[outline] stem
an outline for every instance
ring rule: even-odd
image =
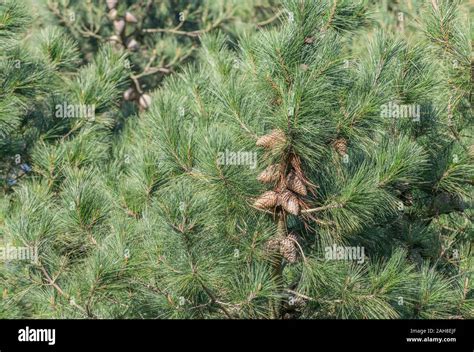
[[[343,206],[342,204],[334,203],[328,205],[310,209],[302,210],[301,213],[306,213],[319,212],[331,209],[338,208],[342,208]]]
[[[191,31],[189,32],[175,29],[155,28],[143,29],[144,34],[145,33],[167,33],[186,36],[193,38],[199,37],[202,34],[209,32],[218,27],[225,21],[230,19],[231,17],[227,18],[221,18],[217,20],[207,28],[199,30]]]
[[[232,315],[228,312],[226,308],[220,303],[210,289],[200,280],[199,280],[202,287],[213,303],[217,305],[218,307],[229,319],[233,319]]]
[[[282,276],[283,268],[281,258],[278,258],[272,262],[272,277],[275,281],[278,287],[278,292],[283,291],[283,274]],[[283,211],[278,215],[277,226],[277,236],[281,236],[286,237],[286,226]],[[280,311],[282,302],[281,303],[281,298],[276,298],[274,302],[273,301],[271,305],[272,311],[272,319],[279,319],[280,315]]]
[[[257,23],[257,27],[261,27],[270,24],[279,18],[284,12],[283,10],[280,10],[273,16],[269,18],[268,19],[261,22]]]
[[[51,286],[63,297],[74,307],[90,318],[96,319],[96,316],[94,315],[89,311],[85,309],[81,306],[74,302],[69,295],[63,291],[61,287],[57,284],[55,280],[53,280],[44,267],[41,263],[39,267],[45,277],[49,285]]]

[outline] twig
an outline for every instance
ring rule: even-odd
[[[285,291],[303,299],[311,301],[317,301],[317,300],[313,298],[297,292],[293,290],[287,289],[285,289]]]
[[[71,299],[70,295],[64,292],[60,286],[52,279],[42,264],[38,264],[41,271],[46,278],[48,282],[49,285],[56,289],[57,292],[63,297],[74,307],[78,309],[84,314],[89,317],[92,318],[96,319],[97,317],[93,314],[91,312],[87,312],[82,306],[78,305],[75,301]]]
[[[337,203],[333,203],[325,206],[309,209],[303,210],[300,212],[305,213],[319,212],[331,209],[339,208],[343,208],[343,204]]]
[[[187,36],[193,38],[199,37],[202,34],[209,32],[218,27],[225,21],[233,17],[229,17],[227,18],[223,18],[219,19],[214,23],[210,26],[208,28],[199,30],[191,31],[185,31],[179,30],[176,28],[180,28],[183,22],[177,27],[173,28],[174,29],[159,28],[155,28],[143,29],[144,34],[145,33],[166,33]]]
[[[302,248],[300,244],[294,239],[290,237],[286,237],[289,239],[297,245],[300,251],[303,258],[303,260],[306,264],[307,260],[304,253]]]
[[[279,18],[284,12],[285,11],[281,10],[279,12],[270,18],[267,18],[269,19],[263,21],[256,24],[258,28],[259,27],[262,27],[272,23],[273,22]]]
[[[335,14],[337,6],[337,0],[334,0],[333,7],[332,5],[331,11],[329,16],[328,21],[321,31],[321,32],[325,32],[328,30],[332,23],[334,19]]]
[[[228,312],[226,308],[218,301],[212,292],[205,286],[203,282],[199,279],[199,281],[202,287],[206,293],[211,299],[213,303],[217,304],[217,305],[224,313],[229,319],[233,319],[232,315]]]

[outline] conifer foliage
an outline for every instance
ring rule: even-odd
[[[105,43],[109,43],[118,51],[129,53],[129,65],[131,72],[129,87],[123,92],[124,102],[136,102],[141,109],[147,109],[151,99],[148,93],[157,87],[166,76],[174,72],[176,68],[194,57],[199,44],[199,37],[210,32],[221,30],[233,36],[260,25],[268,25],[278,18],[279,14],[276,1],[268,0],[211,0],[189,1],[119,0],[71,1],[47,0],[48,9],[59,24],[65,28],[78,42],[87,59]]]
[[[368,2],[312,0],[286,0],[282,2],[278,25],[256,29],[231,38],[220,30],[201,36],[195,62],[170,75],[151,95],[145,111],[114,129],[122,113],[116,106],[128,74],[124,56],[108,45],[97,52],[92,63],[75,70],[73,63],[77,53],[73,41],[46,39],[49,58],[38,71],[39,79],[59,79],[57,96],[47,89],[47,83],[21,84],[0,93],[0,128],[6,136],[23,134],[29,120],[20,103],[25,96],[29,98],[27,105],[46,125],[33,124],[38,139],[28,144],[30,172],[18,184],[12,185],[0,211],[0,230],[4,243],[38,249],[35,261],[12,261],[0,268],[1,289],[0,316],[47,318],[142,318],[307,319],[474,318],[472,203],[473,150],[470,81],[470,49],[463,1],[429,0],[416,9],[416,34],[405,35],[410,29],[393,33],[378,26]],[[57,122],[46,108],[41,118],[37,114],[49,99],[94,105],[95,120],[77,119]],[[13,48],[23,19],[20,11],[11,15],[0,15],[0,42]],[[7,119],[1,114],[13,102],[15,118]],[[12,2],[1,11],[18,11]]]

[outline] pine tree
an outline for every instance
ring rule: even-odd
[[[470,318],[474,317],[472,235],[472,119],[470,109],[470,48],[462,1],[428,1],[419,10],[418,34],[390,33],[380,29],[369,15],[369,7],[349,1],[285,0],[281,25],[243,34],[233,41],[220,31],[203,36],[196,63],[167,78],[162,86],[153,93],[148,112],[126,120],[123,128],[111,137],[93,133],[93,127],[79,127],[57,140],[36,145],[31,157],[34,175],[16,187],[0,228],[7,240],[39,248],[37,262],[13,262],[1,269],[3,295],[0,311],[3,316],[90,318],[371,318]],[[98,94],[108,85],[96,77],[128,77],[126,72],[107,71],[109,59],[96,59],[98,63],[79,70],[71,87],[91,87],[96,105],[112,101],[119,89],[109,96]]]

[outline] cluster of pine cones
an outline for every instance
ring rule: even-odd
[[[274,210],[279,206],[286,212],[296,216],[300,214],[300,210],[305,205],[301,197],[308,195],[307,186],[308,183],[302,172],[300,159],[292,153],[289,157],[289,162],[285,162],[280,164],[273,164],[269,166],[258,176],[258,180],[264,183],[272,183],[276,185],[273,190],[265,192],[255,200],[254,206],[259,209]],[[261,137],[257,141],[256,145],[269,149],[275,148],[285,143],[285,136],[283,132],[279,130],[275,130]]]
[[[290,154],[288,158],[279,164],[273,164],[269,166],[258,176],[258,180],[264,183],[274,184],[273,190],[266,191],[255,200],[254,205],[257,209],[267,210],[275,212],[285,212],[297,216],[300,214],[301,209],[307,207],[302,198],[308,194],[308,188],[309,184],[302,171],[301,162],[298,156],[294,154]],[[285,236],[281,234],[267,242],[267,249],[272,252],[281,254],[288,262],[293,263],[296,261],[298,252],[298,239],[295,234],[291,233]],[[273,130],[268,134],[261,137],[257,140],[256,145],[270,150],[280,148],[284,145],[286,141],[285,134],[280,130]]]
[[[118,10],[117,11],[118,0],[107,0],[106,2],[109,10],[108,14],[108,18],[113,21],[114,33],[116,33],[109,38],[110,41],[119,45],[133,52],[139,50],[139,44],[133,35],[133,28],[135,28],[138,22],[138,20],[136,16],[130,12],[126,12],[121,16]],[[139,92],[134,88],[128,88],[123,95],[124,99],[128,101],[137,101],[139,106],[144,110],[149,108],[151,104],[151,96],[145,93]],[[127,35],[127,26],[132,28],[131,34]]]
[[[272,238],[266,243],[265,247],[268,252],[273,253],[278,253],[286,260],[290,263],[295,263],[298,257],[298,247],[299,239],[297,235],[293,233],[291,233],[286,236],[277,236]]]

